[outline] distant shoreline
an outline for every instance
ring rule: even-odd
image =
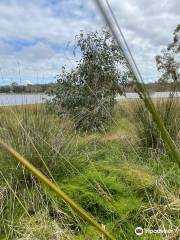
[[[35,93],[0,93],[0,95],[48,95],[43,92],[41,93],[42,92],[37,93],[33,92]]]
[[[30,92],[19,93],[11,92],[13,93],[6,92],[8,93],[4,92],[0,92],[0,95],[48,95],[44,92],[34,92],[28,93]],[[156,93],[170,93],[170,91],[165,91],[161,90],[161,91],[159,90],[157,91],[149,91],[150,95]],[[134,91],[126,91],[126,94],[136,94],[136,92]],[[178,95],[180,92],[180,91],[177,91]]]

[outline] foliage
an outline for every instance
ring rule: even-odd
[[[51,94],[55,95],[52,104],[59,107],[59,114],[64,112],[70,114],[74,119],[76,128],[82,130],[89,130],[104,129],[106,124],[110,123],[111,121],[113,107],[116,94],[124,94],[128,71],[126,67],[126,63],[120,49],[116,44],[109,31],[105,29],[100,33],[96,32],[92,32],[86,35],[82,31],[76,38],[76,44],[75,48],[80,52],[81,56],[76,68],[69,72],[68,73],[64,67],[58,77],[56,90]]]
[[[136,107],[135,105],[135,108],[134,117],[136,120],[137,133],[139,138],[139,144],[144,147],[153,148],[157,149],[164,150],[164,144],[162,140],[161,135],[156,126],[150,114],[147,109],[145,109],[141,102],[138,102]],[[170,134],[173,140],[178,143],[180,128],[180,111],[179,100],[174,98],[170,98],[166,100],[160,100],[156,102],[156,107],[157,109],[160,113],[165,126]]]
[[[0,86],[0,93],[19,93],[17,94],[24,93],[45,93],[49,89],[53,88],[55,84],[53,83],[41,84],[43,83],[39,84],[25,84],[19,85],[18,83],[14,82],[10,85],[4,85]]]
[[[178,54],[180,53],[180,25],[178,25],[175,30],[174,32],[174,36],[173,41],[167,48],[168,49],[164,49],[161,51],[161,55],[156,56],[156,61],[158,70],[162,73],[162,75],[159,81],[161,82],[165,82],[172,81],[176,84],[178,80],[179,82],[180,77],[179,73],[180,65]]]

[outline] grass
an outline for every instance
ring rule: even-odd
[[[140,139],[140,145],[143,147],[150,148],[154,148],[158,149],[165,150],[164,143],[162,139],[162,137],[158,129],[151,116],[147,109],[146,110],[140,101],[138,101],[136,107],[133,119],[136,119],[137,127],[138,138]],[[164,100],[156,101],[155,104],[157,110],[159,111],[162,118],[165,126],[174,141],[177,143],[179,142],[179,137],[180,137],[179,133],[180,125],[180,109],[179,100],[175,98],[169,98],[168,100]]]
[[[139,145],[138,125],[140,122],[133,117],[137,109],[133,102],[122,104],[117,102],[112,127],[104,133],[82,134],[74,133],[73,125],[70,119],[60,119],[53,115],[48,113],[44,105],[40,105],[12,107],[4,107],[0,109],[0,136],[29,160],[48,177],[55,180],[60,187],[71,197],[96,218],[98,222],[104,224],[105,229],[111,231],[117,239],[138,239],[133,230],[138,226],[154,229],[160,228],[173,229],[173,234],[166,235],[145,234],[142,239],[150,239],[177,238],[176,230],[179,225],[179,178],[179,171],[176,164],[172,163],[170,156],[164,151],[160,151],[151,147],[146,150]],[[38,181],[5,152],[0,151],[0,163],[1,167],[0,178],[0,239],[15,240],[42,239],[92,239],[96,240],[103,239],[94,229],[73,211],[68,205],[61,201],[45,187],[40,185]]]

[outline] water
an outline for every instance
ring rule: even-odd
[[[31,104],[44,103],[45,101],[45,100],[49,97],[44,94],[0,94],[0,106],[7,106],[18,105]],[[152,99],[153,98],[166,98],[169,96],[169,92],[155,92],[151,94]],[[127,92],[126,97],[122,96],[117,96],[117,99],[138,99],[138,94],[136,93],[128,93]],[[176,97],[180,97],[180,92],[178,92]]]
[[[47,97],[46,95],[42,94],[0,94],[0,106],[8,106],[17,105],[32,104],[43,103]]]
[[[170,93],[171,92],[154,92],[149,95],[153,98],[168,98]],[[139,97],[137,93],[128,93],[127,92],[126,97],[122,96],[118,96],[117,99],[138,99]],[[174,96],[179,97],[180,97],[180,92],[177,92],[178,93]]]

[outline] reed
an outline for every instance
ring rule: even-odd
[[[152,118],[150,113],[149,112],[143,105],[141,101],[137,101],[135,105],[133,106],[134,108],[133,116],[133,121],[135,120],[138,137],[139,145],[145,148],[151,148],[158,149],[162,151],[164,151],[164,144],[162,140],[160,132],[159,132],[155,123]],[[180,127],[180,111],[179,100],[175,98],[171,98],[167,99],[164,99],[156,100],[154,104],[155,104],[156,109],[158,109],[165,126],[170,134],[172,139],[178,144],[179,135]]]

